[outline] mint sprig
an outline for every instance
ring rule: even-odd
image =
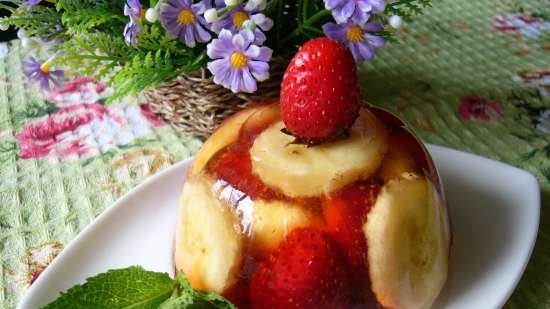
[[[75,286],[64,292],[55,300],[41,309],[63,309],[67,308],[78,309],[101,309],[105,308],[114,309],[217,309],[238,309],[224,298],[214,293],[207,293],[194,290],[182,273],[178,273],[175,280],[170,278],[168,274],[149,271],[137,266],[133,266],[128,268],[111,270],[87,279],[84,284]]]
[[[159,309],[236,309],[238,308],[216,293],[196,291],[192,288],[186,278],[182,273],[177,273],[176,280],[178,281],[179,285],[174,291],[173,295],[160,306]]]

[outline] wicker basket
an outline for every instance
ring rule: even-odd
[[[279,96],[280,84],[285,69],[289,61],[289,57],[274,57],[270,64],[270,79],[258,84],[258,91],[252,94],[240,93],[236,94],[225,88],[214,83],[211,75],[204,69],[188,74],[180,76],[173,80],[165,83],[144,94],[147,103],[152,111],[179,131],[207,138],[223,119],[250,104]]]

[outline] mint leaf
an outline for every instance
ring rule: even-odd
[[[192,308],[194,301],[195,292],[186,278],[181,272],[178,272],[176,276],[177,285],[171,297],[166,301],[159,306],[159,309],[181,309]]]
[[[183,273],[178,272],[174,281],[165,273],[147,271],[140,267],[134,266],[128,268],[109,271],[90,278],[82,285],[76,285],[60,295],[56,300],[41,309],[63,309],[67,308],[76,309],[184,309],[238,309],[224,298],[216,293],[196,291],[193,289]]]
[[[159,309],[238,309],[224,298],[216,294],[212,293],[206,293],[194,292],[194,296],[188,293],[174,293],[172,297],[160,305]]]
[[[180,289],[184,291],[189,291],[190,293],[194,293],[194,289],[191,286],[188,280],[182,272],[178,271],[176,275],[176,279],[179,284]]]
[[[221,296],[215,293],[211,292],[206,293],[202,292],[197,292],[197,298],[199,299],[198,303],[204,304],[205,307],[195,307],[198,308],[207,308],[228,309],[237,309],[237,307],[228,301],[228,300]]]
[[[238,309],[234,305],[224,298],[216,293],[196,291],[192,288],[185,276],[179,271],[176,277],[178,284],[172,297],[162,304],[158,309]]]
[[[193,295],[191,294],[185,293],[181,293],[177,291],[175,291],[172,296],[158,307],[160,309],[182,309],[193,308],[190,306],[192,306],[194,302]]]
[[[87,282],[82,285],[77,285],[64,292],[54,301],[42,309],[64,309],[68,308],[75,309],[123,309],[127,308],[138,309],[155,309],[173,294],[175,283],[166,273],[160,273],[147,271],[140,267],[135,266],[123,269],[112,270],[87,279]]]

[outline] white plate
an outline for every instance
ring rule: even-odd
[[[514,289],[526,266],[535,242],[539,223],[540,193],[537,181],[531,174],[511,166],[474,155],[437,146],[428,146],[441,175],[449,203],[454,240],[451,258],[450,277],[434,309],[462,309],[479,308],[490,309],[502,307]],[[149,270],[173,273],[173,261],[172,257],[175,217],[180,193],[189,163],[188,159],[151,178],[128,193],[102,214],[70,243],[34,283],[21,300],[18,308],[27,309],[39,308],[53,300],[63,291],[91,276],[109,269],[140,265]]]

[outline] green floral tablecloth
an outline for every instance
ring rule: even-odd
[[[540,231],[535,250],[526,272],[506,308],[550,308],[550,0],[474,0],[470,1],[438,0],[425,16],[398,29],[399,42],[381,50],[375,61],[362,67],[362,80],[365,98],[374,104],[384,106],[402,116],[424,140],[480,154],[527,169],[539,178],[543,191],[543,201]],[[129,100],[106,106],[102,100],[110,94],[103,84],[84,78],[75,78],[59,89],[44,94],[27,82],[21,71],[21,63],[27,54],[41,52],[23,50],[17,40],[0,47],[8,50],[0,62],[0,308],[13,308],[26,289],[71,239],[117,198],[153,173],[193,154],[200,146],[200,140],[176,132],[153,115],[145,104]]]

